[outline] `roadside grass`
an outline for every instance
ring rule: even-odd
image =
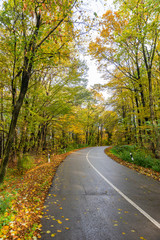
[[[41,238],[40,233],[41,227],[40,220],[42,217],[42,213],[44,201],[47,195],[57,168],[61,163],[71,152],[68,152],[63,154],[57,155],[51,155],[51,161],[49,164],[46,155],[47,154],[39,156],[34,159],[34,164],[28,164],[26,159],[23,163],[23,165],[25,161],[26,170],[20,171],[16,168],[10,169],[9,167],[3,184],[0,184],[0,240],[5,240],[3,239],[12,240],[28,240],[33,239],[35,240]],[[20,164],[20,169],[22,167]],[[32,160],[33,163],[33,157]]]
[[[123,145],[121,146],[116,146],[105,149],[105,153],[111,157],[113,159],[121,164],[133,169],[157,180],[160,180],[160,160],[154,158],[142,149],[140,149],[135,145]],[[132,154],[133,160],[131,157],[130,152]]]

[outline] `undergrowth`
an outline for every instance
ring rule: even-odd
[[[17,166],[18,170],[23,171],[31,169],[34,165],[33,157],[28,154],[24,154],[23,156],[19,156]]]
[[[0,204],[0,228],[1,230],[3,226],[6,226],[6,228],[5,227],[3,233],[5,233],[5,229],[7,229],[9,228],[7,227],[12,220],[14,220],[14,216],[16,213],[17,212],[13,209],[12,208],[12,200],[13,202],[15,198],[16,200],[17,194],[17,192],[16,191],[12,191],[12,192],[8,194],[8,193],[5,192],[7,191],[3,191],[2,193],[1,191]]]
[[[59,153],[62,154],[76,149],[85,148],[83,147],[88,147],[88,145],[86,144],[71,144],[69,145],[65,148],[59,150]]]
[[[110,151],[118,157],[125,161],[136,164],[136,165],[141,166],[146,168],[150,168],[154,170],[155,171],[160,172],[160,160],[153,158],[150,154],[146,153],[143,149],[139,149],[136,145],[124,145],[120,146],[114,146]],[[133,159],[132,160],[131,153],[133,157]]]

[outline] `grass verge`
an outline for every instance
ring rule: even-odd
[[[110,147],[105,149],[105,153],[114,160],[120,164],[125,166],[131,169],[135,170],[140,173],[157,180],[160,181],[160,177],[159,166],[160,161],[156,159],[154,159],[150,156],[149,156],[142,151],[141,153],[139,149],[138,151],[135,146],[116,146],[114,147]],[[130,153],[131,151],[134,159],[134,161],[132,161],[130,154]],[[153,170],[155,169],[159,171],[157,171]],[[153,169],[151,168],[152,166],[153,168]]]

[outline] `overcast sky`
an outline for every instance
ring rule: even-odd
[[[91,60],[91,58],[89,55],[88,57],[84,57],[89,68],[88,73],[88,88],[89,88],[95,84],[102,84],[107,82],[101,77],[102,73],[99,73],[97,69],[96,61],[95,60]],[[113,10],[114,8],[113,1],[115,0],[89,0],[90,4],[91,10],[94,14],[95,11],[97,13],[99,17],[103,15],[106,11],[110,9]],[[103,92],[103,94],[106,100],[110,95],[109,92],[107,90]],[[92,33],[95,35],[96,33],[97,32]]]

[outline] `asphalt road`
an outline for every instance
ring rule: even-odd
[[[45,204],[44,214],[42,220],[42,240],[48,240],[52,239],[61,240],[135,240],[139,239],[154,240],[160,240],[160,183],[146,176],[140,174],[117,163],[108,157],[104,152],[105,147],[95,147],[81,150],[69,155],[59,168],[55,177],[47,198]]]

